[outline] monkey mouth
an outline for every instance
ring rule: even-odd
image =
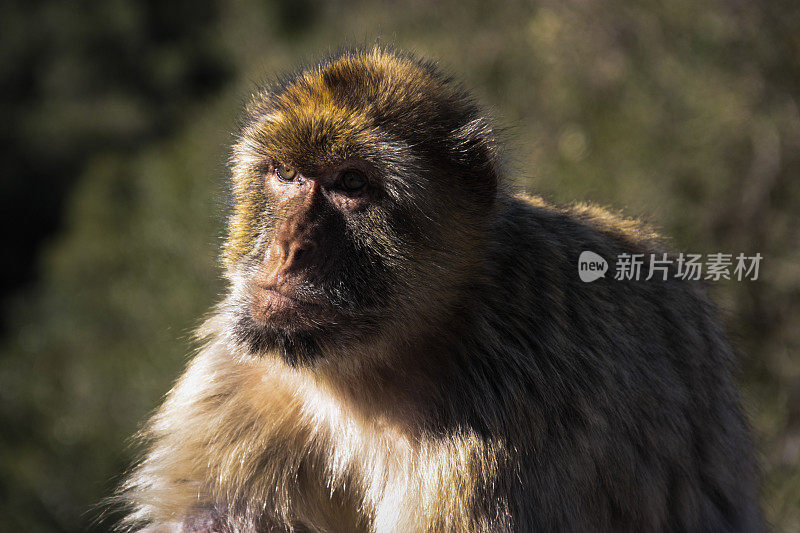
[[[314,298],[309,291],[294,290],[284,287],[256,285],[249,292],[248,300],[237,319],[236,333],[238,340],[248,347],[253,355],[262,355],[275,350],[291,365],[309,362],[322,352],[319,344],[322,332],[328,331],[329,322],[337,320],[333,304],[321,298]]]
[[[263,288],[258,293],[256,298],[258,299],[259,306],[267,309],[279,311],[283,309],[295,308],[301,306],[302,302],[296,298],[283,293],[277,289],[271,288]]]
[[[251,314],[256,321],[263,324],[279,325],[283,323],[299,326],[304,322],[318,318],[327,307],[323,301],[304,296],[298,291],[276,286],[259,286],[253,291],[250,306]]]
[[[237,306],[235,331],[237,339],[255,355],[263,355],[275,350],[291,365],[309,362],[324,355],[328,349],[348,343],[372,332],[377,321],[362,317],[354,317],[342,303],[331,297],[320,284],[305,280],[295,283],[255,283],[250,286],[245,299]],[[342,330],[349,332],[342,336]]]

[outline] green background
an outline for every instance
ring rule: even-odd
[[[114,515],[101,516],[99,501],[110,494],[136,453],[131,437],[166,392],[191,353],[191,332],[224,289],[217,260],[225,213],[226,160],[239,109],[257,81],[347,44],[389,43],[433,59],[464,80],[504,129],[513,181],[559,202],[592,201],[648,219],[670,236],[676,249],[698,253],[763,254],[758,282],[715,282],[711,288],[742,356],[740,378],[764,470],[762,498],[767,515],[777,531],[800,531],[800,54],[800,9],[796,1],[603,1],[478,2],[469,0],[362,2],[151,1],[25,2],[10,0],[0,4],[0,147],[4,163],[0,184],[4,241],[0,358],[0,531],[107,531]]]

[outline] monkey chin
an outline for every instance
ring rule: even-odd
[[[296,366],[312,363],[321,357],[324,351],[321,340],[330,337],[332,328],[328,327],[336,313],[333,308],[320,302],[304,300],[289,296],[273,289],[262,288],[254,293],[250,302],[239,310],[236,327],[236,339],[247,348],[249,353],[258,357],[277,352],[289,365]]]

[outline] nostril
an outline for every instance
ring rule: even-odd
[[[291,248],[289,260],[288,263],[298,266],[304,266],[310,259],[316,246],[312,243],[296,243]]]

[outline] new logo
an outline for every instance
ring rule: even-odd
[[[602,256],[590,251],[583,251],[580,255],[578,261],[579,277],[584,282],[591,282],[601,277],[604,277],[608,269],[608,263]]]

